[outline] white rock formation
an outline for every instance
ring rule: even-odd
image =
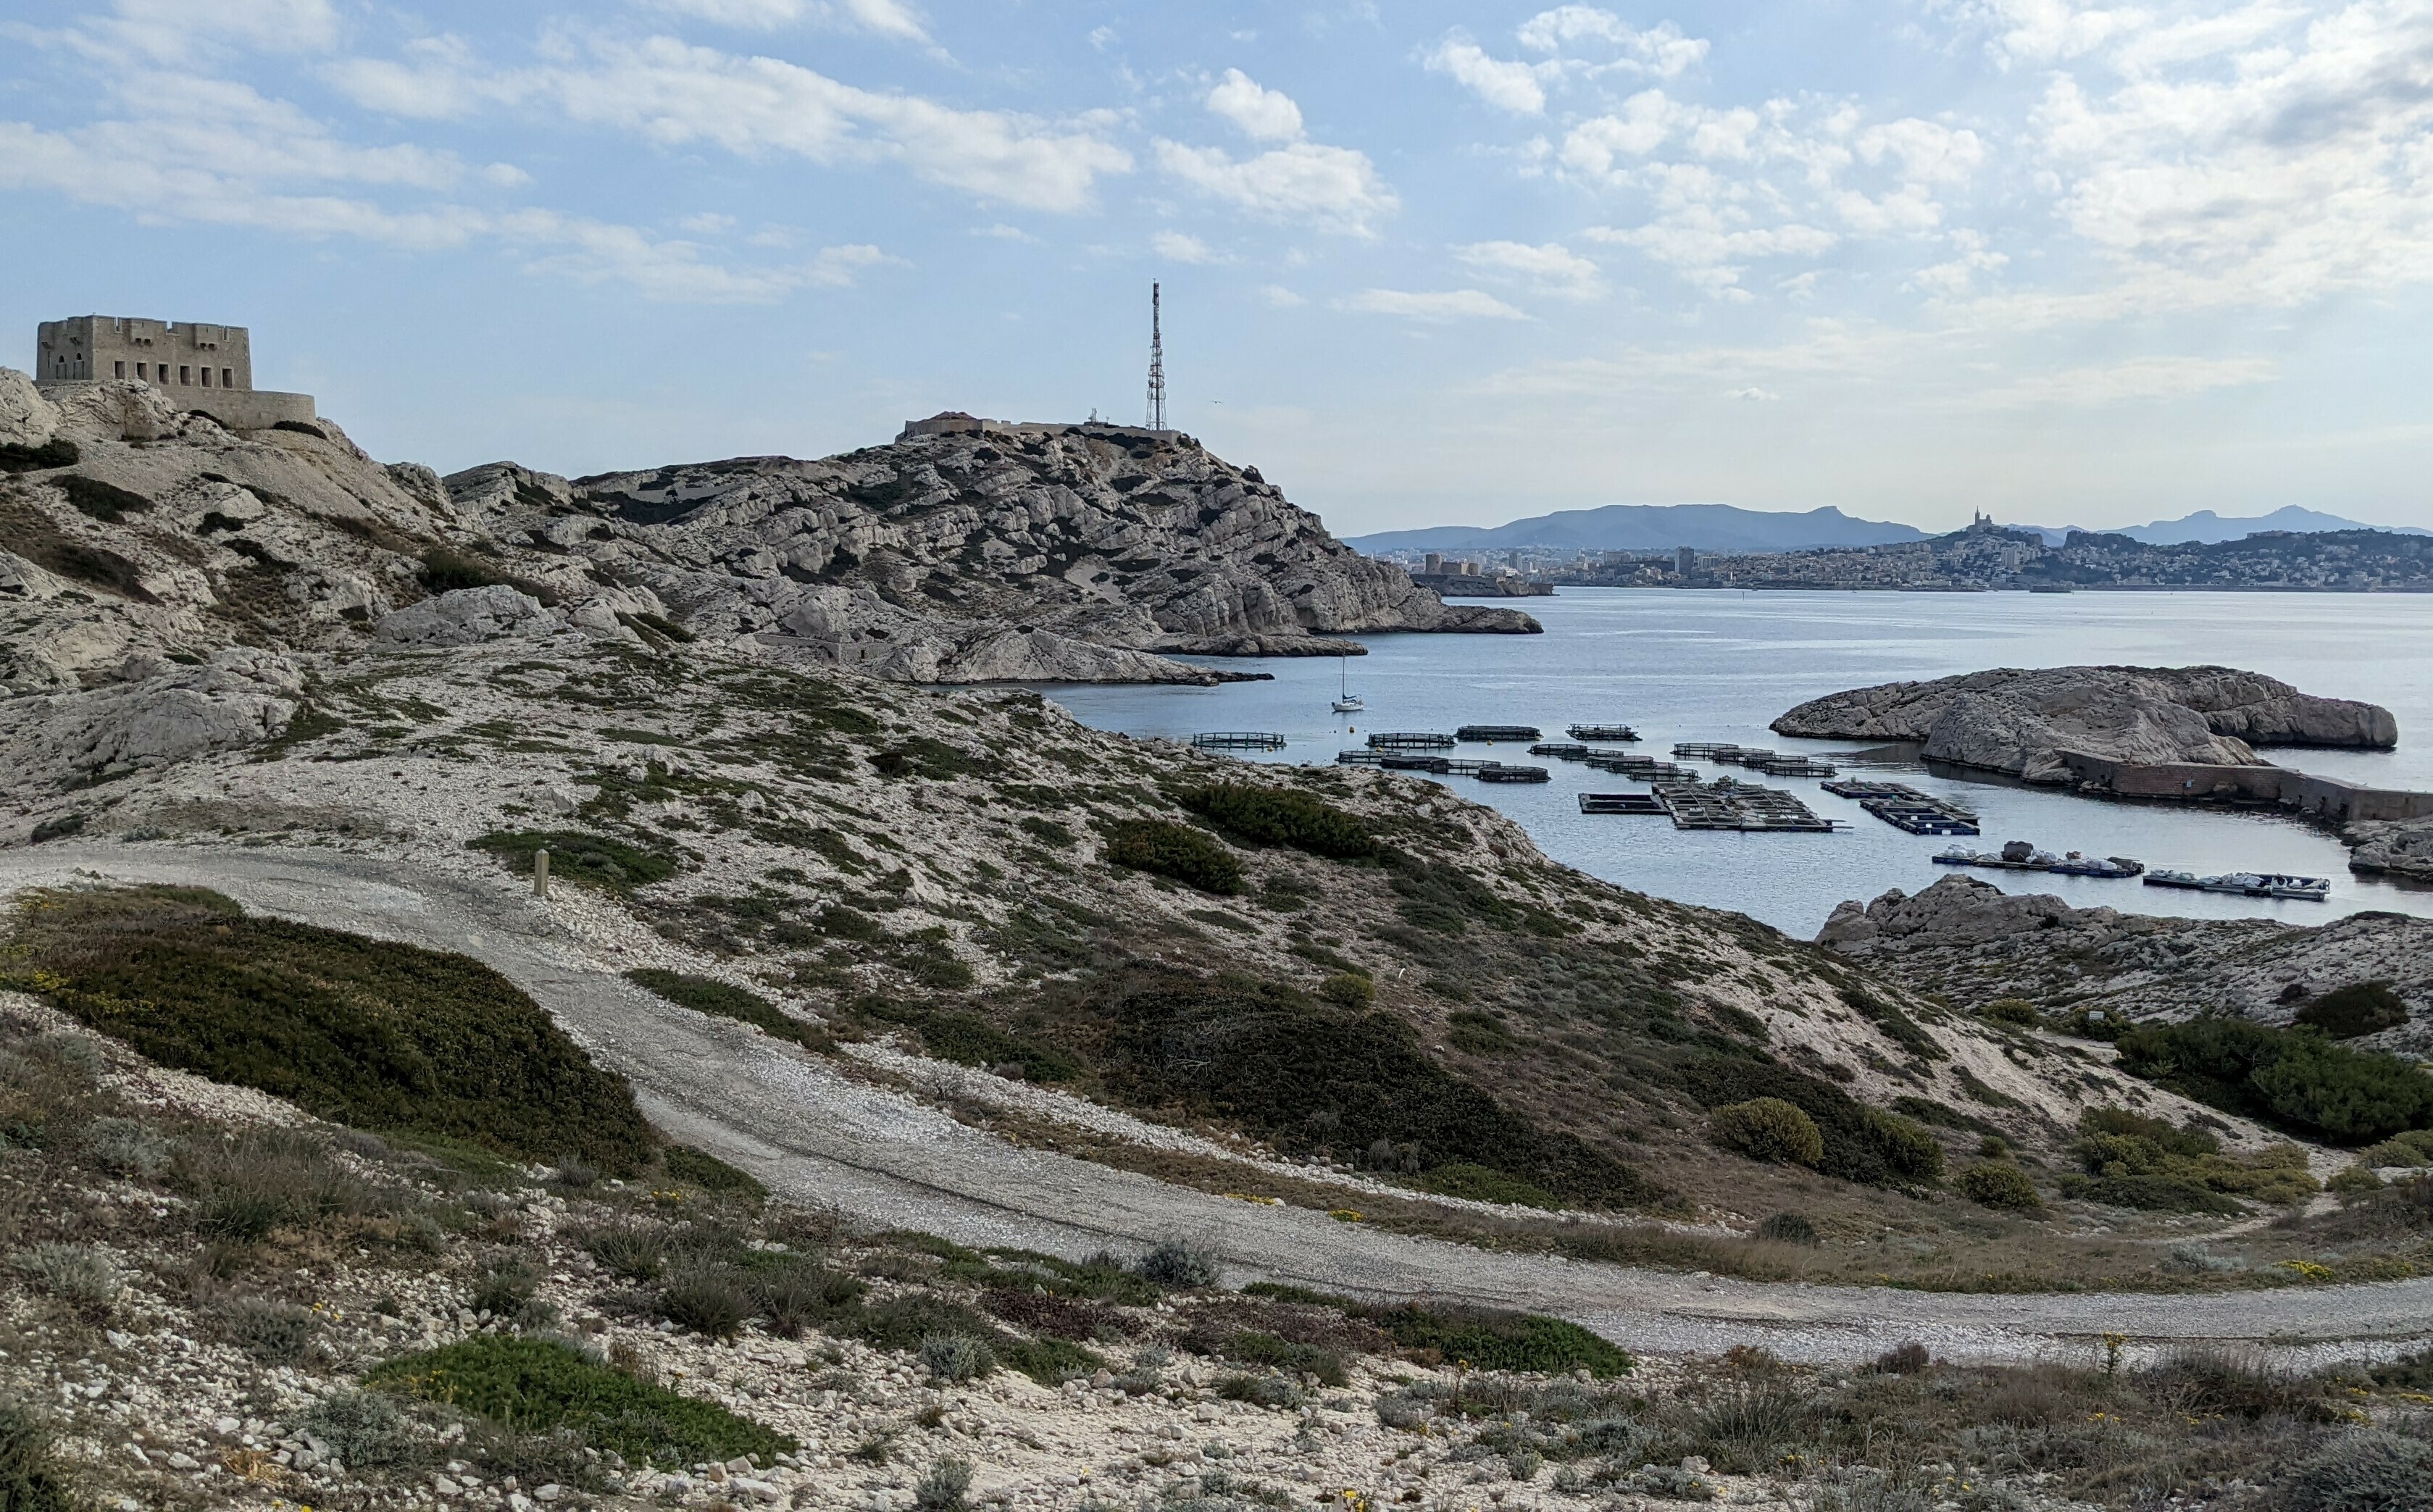
[[[552,634],[560,628],[558,620],[537,599],[505,584],[452,590],[387,615],[379,620],[375,636],[383,645],[423,648],[469,645],[493,639]]]
[[[126,669],[127,680],[93,690],[32,698],[9,705],[8,733],[0,741],[0,763],[26,785],[55,789],[132,771],[162,767],[208,753],[250,745],[275,737],[285,729],[300,700],[303,675],[291,659],[277,653],[235,646],[215,653],[200,665],[185,665],[145,656]]]

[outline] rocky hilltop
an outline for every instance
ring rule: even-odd
[[[2393,914],[2362,913],[2315,927],[2267,920],[2172,918],[2073,907],[2050,894],[2009,894],[1980,879],[1949,875],[1914,896],[1895,889],[1863,905],[1854,899],[1838,906],[1819,933],[1818,943],[1892,976],[1915,991],[1941,994],[1966,1008],[2013,997],[2058,1011],[2103,1010],[2125,1020],[2226,1014],[2275,1027],[2288,1027],[2308,1004],[2330,994],[2376,982],[2388,988],[2404,1020],[2357,1039],[2359,1045],[2422,1057],[2433,1052],[2433,921]]]
[[[427,467],[376,463],[327,419],[238,433],[140,383],[101,384],[54,405],[21,374],[0,368],[0,685],[22,693],[149,674],[151,659],[202,657],[227,647],[327,652],[464,635],[408,610],[451,588],[509,587],[564,622],[641,642],[707,641],[759,659],[844,666],[898,681],[1216,681],[1216,675],[1168,655],[1356,653],[1336,636],[1385,631],[1535,632],[1536,621],[1507,609],[1447,605],[1397,569],[1358,556],[1251,468],[1227,465],[1188,437],[1095,425],[920,437],[819,462],[758,457],[570,481],[502,462],[441,480]]]
[[[2367,703],[2314,697],[2270,677],[2220,667],[2151,668],[2097,666],[2033,670],[2001,669],[1924,682],[1900,682],[1846,691],[1801,704],[1772,722],[1776,733],[1796,737],[1920,743],[1925,758],[2013,774],[2030,781],[2062,783],[2074,780],[2061,754],[2079,753],[2131,764],[2263,765],[2254,746],[2392,747],[2398,739],[2395,720],[2389,710]]]

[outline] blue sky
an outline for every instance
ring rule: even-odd
[[[1343,535],[1622,501],[1814,508],[1952,527],[1982,507],[2006,518],[2101,525],[2299,503],[2379,522],[2432,524],[2433,1],[1902,0],[1853,3],[1142,5],[1037,0],[596,0],[579,7],[334,0],[14,0],[0,10],[0,363],[27,365],[38,319],[94,312],[250,325],[260,385],[305,389],[375,455],[451,469],[503,456],[570,474],[743,453],[823,454],[888,439],[903,418],[951,407],[1012,418],[1140,417],[1149,281],[1164,282],[1173,421],[1270,476]]]

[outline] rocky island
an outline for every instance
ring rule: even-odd
[[[1772,722],[1774,732],[1795,737],[1919,743],[1924,758],[2050,784],[2079,780],[2063,753],[2075,753],[2131,765],[2263,765],[2255,746],[2299,746],[2390,749],[2397,743],[2396,721],[2388,710],[2373,704],[2311,696],[2273,678],[2226,668],[2067,667],[2036,670],[2001,669],[1922,682],[1898,682],[1842,692],[1802,704]]]

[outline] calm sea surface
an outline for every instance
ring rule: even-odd
[[[1374,730],[1451,730],[1459,723],[1536,724],[1557,741],[1570,722],[1629,722],[1643,738],[1633,750],[1664,759],[1676,740],[1729,741],[1829,756],[1858,745],[1778,738],[1766,724],[1799,701],[1848,688],[2008,666],[2220,664],[2276,675],[2313,694],[2372,700],[2394,710],[2402,736],[2397,752],[2266,752],[2283,763],[2368,785],[2433,789],[2433,596],[2160,593],[1926,594],[1568,589],[1523,604],[1547,627],[1539,637],[1393,635],[1362,637],[1371,653],[1342,665],[1367,713],[1335,717],[1336,659],[1225,660],[1211,665],[1273,673],[1275,681],[1200,688],[1059,686],[1045,689],[1087,724],[1131,734],[1182,739],[1208,730],[1274,730],[1290,744],[1250,760],[1326,763]],[[1523,787],[1431,777],[1515,817],[1551,856],[1618,884],[1683,901],[1741,910],[1800,937],[1812,935],[1838,901],[1922,889],[1948,871],[1929,858],[1952,841],[1906,835],[1804,779],[1760,777],[1709,761],[1685,761],[1708,777],[1728,773],[1795,791],[1822,816],[1849,821],[1849,833],[1810,836],[1676,831],[1661,817],[1580,815],[1579,790],[1645,790],[1617,776],[1502,747],[1463,746],[1454,756],[1530,761],[1552,769],[1551,783]],[[2320,922],[2367,909],[2433,915],[2433,890],[2352,876],[2345,849],[2329,834],[2280,817],[2100,801],[1942,774],[1865,770],[1959,800],[1981,815],[1986,850],[2011,839],[2206,874],[2245,869],[2330,876],[2328,903],[2242,899],[2149,888],[2135,882],[1971,872],[2000,886],[2137,911]]]

